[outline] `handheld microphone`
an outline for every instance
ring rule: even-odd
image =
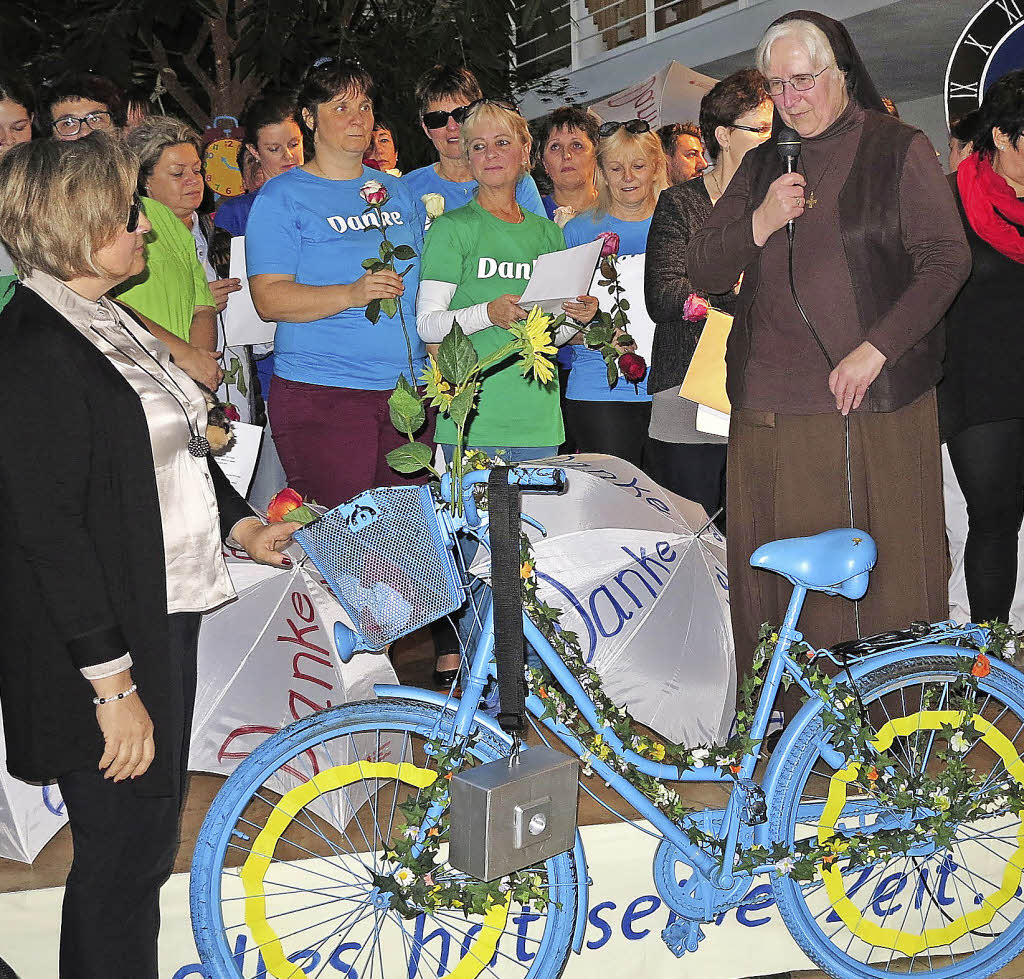
[[[785,127],[779,131],[776,141],[777,151],[785,162],[787,174],[793,172],[801,152],[802,140],[798,133],[790,127]],[[791,244],[794,232],[794,219],[790,219],[787,223],[787,236]]]

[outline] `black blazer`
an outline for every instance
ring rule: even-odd
[[[29,781],[47,781],[70,771],[97,766],[103,747],[92,702],[93,688],[79,670],[131,652],[133,677],[154,723],[157,755],[149,771],[134,783],[139,794],[170,794],[173,777],[168,749],[176,734],[167,728],[176,711],[167,667],[169,654],[167,603],[161,518],[148,428],[139,396],[108,359],[62,316],[29,289],[19,284],[0,316],[0,343],[8,354],[0,376],[0,509],[5,521],[4,569],[0,579],[0,694],[10,774]],[[212,459],[208,460],[219,506],[222,537],[238,520],[253,513]]]

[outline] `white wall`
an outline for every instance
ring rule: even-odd
[[[901,119],[925,132],[940,155],[943,163],[943,168],[945,172],[948,155],[948,131],[946,123],[942,95],[897,103]]]

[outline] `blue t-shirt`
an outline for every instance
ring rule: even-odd
[[[411,197],[420,216],[421,226],[425,233],[430,224],[422,198],[426,194],[433,193],[440,194],[445,200],[445,212],[452,211],[469,203],[474,197],[474,192],[478,186],[477,181],[455,182],[444,179],[436,171],[434,164],[406,173],[401,179]],[[516,199],[522,208],[542,217],[548,217],[535,182],[530,174],[526,174],[517,182]]]
[[[621,377],[614,388],[609,388],[605,363],[599,352],[587,348],[581,344],[574,344],[566,348],[572,350],[572,361],[566,392],[567,399],[586,401],[650,402],[646,379],[636,387]],[[619,236],[619,258],[644,255],[651,218],[634,222],[624,221],[607,214],[595,218],[593,211],[586,211],[569,221],[564,229],[567,248],[593,241],[601,232],[613,232]],[[646,309],[643,295],[636,295],[627,289],[623,296],[629,300],[630,308],[626,315],[629,319]],[[598,290],[601,308],[610,311],[610,300],[605,290]]]
[[[249,213],[259,191],[252,191],[236,197],[225,198],[220,201],[214,216],[214,225],[226,231],[233,237],[244,236]]]
[[[425,358],[425,348],[416,331],[415,301],[418,284],[422,235],[414,206],[398,178],[364,167],[361,177],[343,181],[328,180],[296,167],[265,183],[253,205],[246,228],[246,254],[248,275],[283,274],[294,276],[296,282],[316,286],[352,283],[365,273],[361,262],[377,256],[382,237],[376,227],[376,212],[363,213],[368,209],[359,192],[366,180],[378,180],[391,195],[382,212],[389,241],[410,246],[416,251],[415,259],[395,261],[398,272],[410,265],[401,302],[417,375]],[[354,307],[319,320],[304,323],[278,322],[275,339],[275,374],[293,381],[366,390],[391,390],[401,372],[408,374],[407,348],[399,315],[390,318],[382,313],[376,324],[370,324],[363,307]]]
[[[554,213],[558,206],[552,195],[543,195],[542,200],[546,215],[549,219],[554,220]]]

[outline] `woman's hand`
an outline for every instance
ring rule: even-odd
[[[211,391],[215,391],[223,379],[223,371],[218,361],[222,356],[222,352],[204,350],[189,344],[185,347],[174,350],[174,359],[176,364],[194,380],[203,385]]]
[[[136,778],[147,771],[155,756],[154,730],[151,718],[137,691],[121,700],[95,706],[97,721],[104,738],[104,751],[97,768],[105,773],[103,778],[117,782],[130,778]],[[111,696],[132,686],[130,672],[126,671],[93,683],[98,697]]]
[[[621,330],[616,330],[612,339],[612,344],[621,354],[628,353],[633,353],[637,350],[635,342],[627,343],[620,342],[623,336],[629,336],[629,334]]]
[[[567,316],[584,325],[591,322],[597,314],[599,305],[598,299],[588,295],[578,296],[576,302],[566,302],[561,305]]]
[[[505,294],[487,304],[487,315],[492,324],[506,329],[513,323],[524,319],[528,316],[528,312],[518,305],[521,295]]]
[[[386,269],[378,272],[367,272],[349,286],[352,295],[352,299],[349,308],[365,307],[375,299],[394,299],[400,297],[404,292],[404,281],[401,276],[390,270]]]
[[[886,361],[886,357],[870,343],[865,340],[839,363],[829,376],[829,387],[836,399],[836,407],[844,416],[859,407],[871,383],[875,380]]]
[[[786,226],[789,220],[797,218],[804,213],[804,190],[806,183],[804,176],[796,172],[784,174],[779,177],[770,185],[763,201],[753,213],[752,226],[754,241],[759,247],[764,245],[774,232]]]
[[[225,278],[216,280],[209,283],[210,289],[216,303],[218,312],[223,312],[227,305],[229,294],[240,291],[241,285],[240,279],[236,278]]]
[[[259,518],[253,517],[238,522],[232,530],[232,535],[252,559],[258,563],[280,567],[290,567],[292,562],[281,552],[290,544],[293,533],[303,525],[292,521],[273,522],[265,525]]]

